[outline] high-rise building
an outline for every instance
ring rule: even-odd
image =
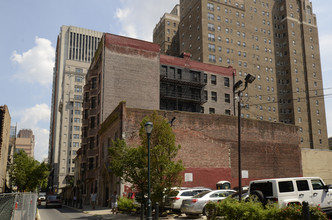
[[[179,47],[179,54],[186,52],[192,54],[192,60],[224,66],[233,66],[237,71],[236,80],[243,80],[248,73],[256,76],[256,80],[243,95],[245,106],[242,117],[298,125],[301,139],[301,147],[315,149],[328,149],[328,144],[320,57],[316,16],[312,9],[312,3],[308,0],[239,0],[235,1],[227,0],[180,0]]]
[[[160,45],[160,49],[162,53],[173,56],[178,56],[179,46],[179,40],[178,27],[180,20],[180,6],[178,3],[173,9],[170,13],[165,13],[156,26],[153,31],[153,41],[154,43],[158,43]]]
[[[19,150],[23,150],[27,155],[33,158],[34,158],[35,137],[33,134],[33,131],[30,129],[23,129],[19,131],[15,141],[15,151],[18,152]]]
[[[5,189],[5,184],[7,167],[8,153],[9,144],[10,136],[10,127],[11,119],[8,108],[5,104],[4,106],[0,106],[0,193],[4,193]]]
[[[69,26],[62,26],[57,39],[56,56],[53,78],[52,101],[50,127],[49,152],[49,156],[48,161],[52,168],[49,183],[54,191],[66,185],[66,176],[73,176],[74,166],[73,159],[80,146],[81,141],[82,109],[82,93],[85,80],[85,76],[98,46],[102,33],[95,31],[77,27]]]

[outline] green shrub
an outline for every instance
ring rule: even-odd
[[[225,219],[232,219],[243,220],[247,219],[254,220],[302,220],[302,206],[297,204],[298,205],[292,205],[285,208],[279,208],[277,204],[269,204],[264,207],[259,203],[251,201],[247,202],[239,202],[233,199],[226,199],[219,203],[213,202],[209,202],[206,206],[206,212],[209,220],[216,220],[217,216],[221,216]],[[315,207],[311,206],[309,210],[310,210],[310,220],[327,220],[326,214],[321,211],[319,207]]]
[[[135,206],[132,199],[130,199],[126,197],[120,197],[118,200],[118,209],[122,211],[128,212],[135,211]]]

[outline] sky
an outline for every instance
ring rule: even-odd
[[[32,129],[35,136],[35,159],[41,161],[47,157],[49,137],[52,87],[52,81],[55,53],[56,41],[62,25],[75,26],[144,40],[152,41],[153,29],[165,12],[169,12],[180,0],[59,0],[0,0],[0,25],[1,29],[0,40],[0,105],[7,105],[11,116],[11,125],[17,125],[17,129]],[[319,33],[321,60],[325,98],[326,115],[328,130],[328,136],[332,136],[332,31],[330,24],[332,17],[331,9],[332,5],[332,0],[312,0],[313,10],[317,17]]]

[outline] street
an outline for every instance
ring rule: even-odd
[[[70,208],[68,208],[64,206],[61,208],[45,208],[45,206],[43,205],[38,207],[40,215],[40,219],[43,220],[50,220],[69,219],[92,219],[90,220],[100,219],[100,218],[86,214],[83,213]]]
[[[101,219],[98,217],[89,215],[79,211],[77,211],[74,209],[68,208],[64,206],[61,208],[45,208],[45,202],[42,202],[40,206],[38,206],[39,213],[40,217],[41,220],[49,220],[68,219]]]
[[[86,214],[77,211],[66,207],[60,208],[51,208],[39,207],[40,219],[43,220],[50,220],[69,219],[100,219],[100,218]]]
[[[136,220],[140,220],[140,216],[135,216],[124,214],[115,214],[117,215],[110,214],[110,209],[100,209],[92,210],[91,207],[83,210],[85,212],[75,210],[75,209],[64,206],[61,208],[45,208],[45,202],[42,202],[38,207],[41,220],[47,220],[70,219],[93,219],[91,220],[100,219],[117,219]],[[171,214],[166,217],[160,217],[159,220],[165,219],[172,220],[176,219],[191,220],[201,220],[206,219],[206,216],[199,216],[195,217],[193,216],[189,217],[184,214],[180,215],[173,215]]]

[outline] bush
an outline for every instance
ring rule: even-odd
[[[246,219],[257,220],[302,220],[302,206],[297,204],[298,205],[292,205],[285,208],[279,208],[277,204],[270,204],[263,207],[261,203],[251,201],[247,202],[241,202],[241,203],[236,200],[228,198],[218,203],[214,202],[209,202],[206,206],[206,210],[207,216],[209,220],[213,220],[217,219],[217,216],[221,216],[227,219],[233,219],[242,220]],[[327,220],[326,214],[321,211],[319,207],[315,207],[311,206],[309,210],[310,210],[310,220]]]
[[[122,211],[128,212],[135,211],[135,206],[132,199],[130,199],[126,197],[120,197],[118,200],[118,209]]]

